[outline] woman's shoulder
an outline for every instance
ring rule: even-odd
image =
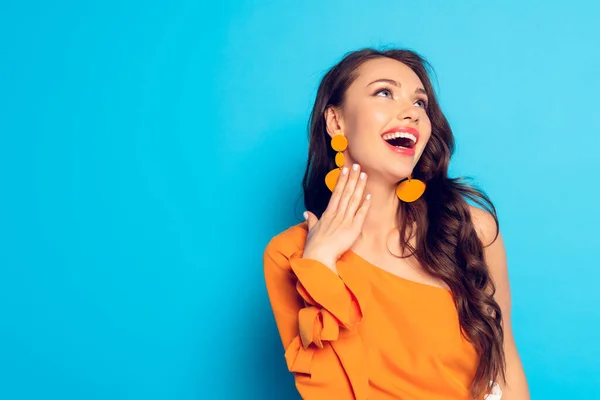
[[[294,253],[304,249],[305,244],[308,231],[308,226],[307,222],[303,222],[289,227],[272,237],[266,246],[264,253],[265,253],[265,257],[276,258],[283,257],[288,258]]]
[[[472,223],[479,238],[485,246],[487,246],[495,241],[499,233],[497,223],[493,215],[489,212],[473,205],[469,205],[469,209],[471,216]]]

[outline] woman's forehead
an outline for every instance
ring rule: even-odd
[[[354,82],[362,85],[360,86],[366,86],[372,82],[381,79],[393,80],[402,85],[415,86],[423,86],[419,78],[413,70],[405,64],[397,60],[389,58],[378,58],[364,62],[357,70],[358,74]]]

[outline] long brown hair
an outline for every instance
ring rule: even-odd
[[[494,298],[495,288],[484,259],[483,245],[474,229],[467,199],[471,200],[493,215],[499,233],[498,219],[494,205],[483,191],[466,182],[464,178],[448,178],[448,166],[454,150],[454,137],[448,122],[437,102],[428,72],[433,71],[430,64],[415,51],[394,49],[382,51],[368,48],[349,53],[336,65],[326,73],[320,84],[309,122],[309,156],[303,180],[304,203],[306,208],[320,218],[327,206],[331,193],[324,183],[325,174],[336,167],[334,160],[335,152],[329,144],[330,137],[326,131],[324,112],[328,106],[341,107],[346,91],[356,77],[358,67],[370,59],[385,57],[400,61],[412,69],[422,81],[430,102],[426,110],[431,122],[432,133],[424,151],[413,171],[413,177],[424,181],[428,185],[425,194],[413,203],[400,202],[398,216],[402,251],[408,248],[428,273],[446,283],[451,290],[458,313],[462,334],[473,344],[478,356],[478,364],[471,388],[472,398],[481,398],[490,387],[490,381],[505,378],[505,361],[503,349],[502,313]],[[412,247],[408,241],[408,228],[416,225],[416,246]]]

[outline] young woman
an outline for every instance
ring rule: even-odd
[[[415,400],[489,399],[528,400],[528,388],[511,329],[510,294],[505,251],[494,206],[484,192],[466,184],[463,180],[448,177],[448,165],[454,149],[454,135],[436,100],[425,60],[413,51],[364,49],[349,54],[326,74],[320,84],[311,117],[308,162],[303,182],[306,221],[293,226],[271,239],[264,252],[264,270],[267,290],[285,352],[285,358],[302,399]],[[468,198],[483,208],[468,204]]]

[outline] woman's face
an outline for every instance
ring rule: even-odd
[[[431,125],[426,109],[428,98],[422,83],[416,74],[406,65],[396,60],[387,58],[379,58],[367,61],[359,67],[357,77],[347,90],[343,106],[337,110],[328,109],[325,115],[329,134],[342,133],[348,138],[348,148],[345,152],[346,164],[357,163],[371,178],[375,176],[390,182],[398,182],[411,174],[431,135]],[[416,143],[410,139],[416,139]]]

